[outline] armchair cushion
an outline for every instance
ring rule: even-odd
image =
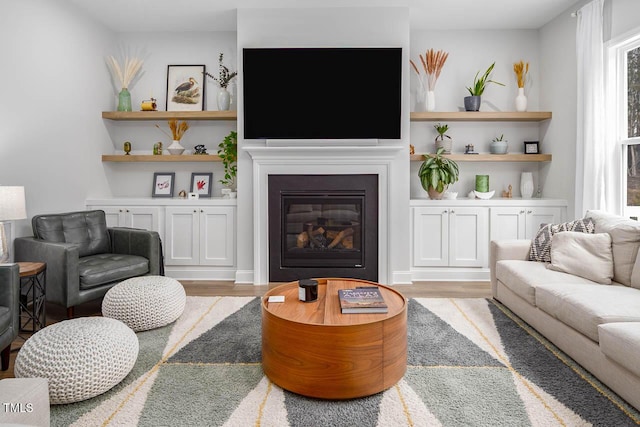
[[[4,306],[0,306],[0,335],[1,335],[8,331],[12,326],[12,314],[10,308]]]
[[[36,238],[51,242],[62,243],[72,243],[77,245],[80,257],[110,252],[111,245],[104,211],[98,210],[91,211],[71,212],[70,213],[38,215],[34,216],[32,220],[33,231]]]
[[[80,279],[80,289],[85,290],[93,288],[101,285],[126,279],[136,276],[144,275],[149,272],[149,260],[140,256],[109,253],[104,253],[80,258],[78,268]]]

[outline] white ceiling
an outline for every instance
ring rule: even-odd
[[[113,30],[119,32],[138,31],[236,31],[236,10],[243,8],[299,8],[322,7],[409,7],[411,29],[495,29],[499,30],[512,29],[538,29],[577,2],[576,0],[67,0]]]

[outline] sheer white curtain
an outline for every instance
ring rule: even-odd
[[[598,209],[607,210],[606,183],[606,173],[608,153],[606,148],[605,135],[604,55],[603,34],[603,0],[595,0],[580,9],[577,14],[578,19],[576,37],[577,59],[577,123],[575,216],[581,216],[589,209]]]

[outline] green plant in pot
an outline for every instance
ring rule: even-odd
[[[458,164],[454,161],[443,156],[444,152],[444,148],[439,148],[434,155],[426,154],[427,155],[418,172],[421,184],[424,190],[428,192],[430,198],[438,200],[441,199],[444,192],[450,184],[457,182],[459,178],[459,171]]]
[[[224,169],[224,178],[218,181],[229,190],[228,192],[234,192],[236,184],[237,166],[237,131],[231,131],[218,146],[218,155],[222,161]]]
[[[503,134],[502,134],[498,137],[496,137],[491,141],[490,146],[490,153],[493,154],[507,154],[508,148],[508,141],[505,139]]]
[[[481,96],[489,83],[493,83],[504,86],[504,84],[490,79],[490,76],[495,66],[495,61],[488,68],[480,78],[479,75],[479,70],[476,74],[473,85],[467,88],[470,94],[471,95],[464,98],[465,111],[479,111],[481,100]]]
[[[446,124],[441,124],[439,123],[434,126],[438,134],[435,139],[436,152],[440,147],[444,148],[443,154],[451,154],[452,143],[453,139],[445,133],[449,130],[449,126]]]

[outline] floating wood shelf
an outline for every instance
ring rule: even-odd
[[[237,120],[237,111],[134,111],[130,112],[114,111],[104,111],[101,118],[110,120],[129,121],[160,120],[178,119],[181,120],[208,120],[233,121]]]
[[[453,154],[445,155],[443,156],[458,162],[548,162],[552,161],[552,154],[531,154],[515,153],[513,154]],[[410,156],[411,161],[421,161],[425,159],[424,154],[415,154]]]
[[[217,162],[222,161],[218,155],[102,155],[102,161],[105,162]]]
[[[502,121],[537,122],[547,120],[552,118],[552,113],[543,111],[535,112],[465,112],[410,112],[410,121]]]

